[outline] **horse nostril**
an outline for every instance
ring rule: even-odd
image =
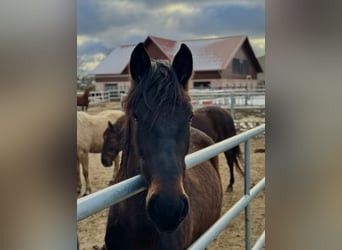
[[[158,204],[159,196],[157,194],[153,194],[148,203],[147,207],[147,211],[152,220],[157,220],[158,208]]]
[[[182,220],[187,216],[189,208],[188,200],[185,196],[183,197],[182,198],[182,204],[180,216],[179,220]]]

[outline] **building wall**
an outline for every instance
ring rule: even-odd
[[[198,80],[211,79],[220,79],[221,77],[220,73],[217,71],[203,71],[199,72],[195,72],[192,77],[192,79]]]
[[[106,83],[102,82],[96,82],[95,80],[95,91],[104,91],[104,84]]]
[[[233,73],[233,60],[228,65],[226,69],[221,71],[211,71],[195,72],[190,85],[189,88],[193,88],[193,82],[210,82],[210,88],[243,88],[252,89],[256,88],[257,84],[257,75],[256,70],[245,47],[243,45],[236,53],[233,58],[239,59],[240,61],[247,60],[249,64],[249,71],[243,74]]]
[[[194,85],[193,82],[210,82],[210,88],[255,88],[257,84],[257,74],[256,69],[253,65],[251,59],[250,50],[243,44],[233,57],[242,61],[247,59],[249,66],[249,71],[242,74],[233,72],[233,60],[227,67],[227,68],[221,71],[208,71],[194,72],[192,79],[189,83],[189,88],[193,88]],[[128,70],[127,66],[124,71],[125,75],[121,76],[96,76],[95,81],[95,86],[96,90],[105,90],[104,83],[116,83],[118,86],[118,91],[123,91],[127,93],[130,86],[128,75]],[[166,60],[168,59],[162,51],[149,39],[145,44],[146,49],[148,53],[151,58],[156,59]]]
[[[127,93],[130,87],[130,81],[105,81],[101,82],[95,81],[95,91],[105,91],[105,85],[108,84],[117,84],[118,93],[119,92],[123,92]]]
[[[263,73],[259,73],[257,74],[257,78],[259,82],[265,82],[265,56],[262,56],[258,58],[259,63],[263,70]]]
[[[222,78],[229,79],[246,79],[249,74],[253,80],[257,78],[257,73],[255,68],[245,48],[245,47],[242,46],[237,52],[234,56],[232,61],[229,64],[226,69],[221,72],[221,74]],[[234,58],[237,59],[239,59],[241,63],[242,62],[246,59],[249,65],[249,72],[247,73],[242,74],[236,73],[233,72],[233,62]]]
[[[110,77],[111,76],[104,77],[96,76],[95,79],[96,82],[110,82],[127,81],[129,80],[128,76],[118,76],[112,77],[114,76]]]
[[[255,89],[257,85],[257,80],[255,79],[203,79],[205,80],[197,79],[192,79],[189,84],[189,89],[193,88],[193,82],[198,82],[202,81],[205,82],[210,81],[210,87],[213,88],[219,88],[217,89],[226,88],[240,88]]]

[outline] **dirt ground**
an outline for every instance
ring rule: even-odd
[[[78,235],[81,250],[92,250],[94,245],[102,246],[104,242],[105,229],[108,209],[106,209],[79,222],[78,223]],[[207,250],[229,249],[236,250],[245,249],[244,237],[244,212],[241,212],[213,242],[208,246]],[[259,135],[251,140],[251,154],[250,158],[251,166],[251,184],[255,186],[265,175],[265,152],[256,153],[255,150],[265,148],[265,135]],[[107,169],[101,165],[100,154],[89,154],[89,164],[90,180],[93,192],[97,191],[106,187],[113,174],[113,167]],[[265,226],[265,191],[261,191],[251,203],[252,246],[264,230]],[[224,192],[222,210],[222,214],[226,213],[243,195],[243,177],[235,170],[235,179],[234,190],[232,193]],[[220,172],[222,180],[223,189],[225,192],[229,179],[229,172],[224,154],[219,154]],[[116,103],[110,103],[94,107],[90,107],[87,113],[94,114],[107,109],[118,109],[120,106]],[[244,146],[245,145],[241,144],[240,147],[243,152]],[[84,185],[82,185],[82,192],[84,192]],[[238,115],[243,117],[243,112]],[[245,115],[249,115],[247,112]]]

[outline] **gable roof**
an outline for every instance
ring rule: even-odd
[[[148,36],[143,43],[145,44],[149,41],[153,42],[167,58],[171,61],[179,49],[182,43],[185,43],[191,50],[193,57],[193,67],[194,71],[213,71],[225,69],[232,60],[237,51],[243,46],[246,46],[249,55],[258,72],[263,72],[249,42],[247,36],[242,35],[240,36],[236,36],[213,38],[204,39],[184,40],[177,41],[153,36]],[[128,45],[126,46],[120,46],[112,51],[90,74],[121,74],[129,63],[130,55],[136,45]]]
[[[94,70],[89,73],[92,74],[120,74],[123,72],[127,65],[130,59],[130,56],[132,52],[136,45],[123,45],[116,48],[98,65]]]
[[[146,44],[149,39],[156,45],[157,45],[166,57],[170,59],[168,60],[172,60],[175,54],[175,48],[177,45],[177,41],[172,40],[168,39],[161,38],[153,36],[148,36],[145,41],[144,43]]]
[[[226,68],[244,41],[248,37],[244,36],[235,36],[233,37],[225,37],[209,39],[184,40],[179,42],[179,48],[181,43],[186,43],[192,52],[194,63],[194,70],[197,71],[218,70],[222,70]]]

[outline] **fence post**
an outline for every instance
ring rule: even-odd
[[[232,118],[235,119],[234,111],[235,101],[235,94],[232,90],[231,95],[231,105],[230,106]]]
[[[248,104],[249,97],[250,93],[249,95],[249,91],[250,90],[246,89],[245,96],[245,106],[249,105]]]
[[[244,189],[244,195],[249,197],[250,193],[250,140],[249,138],[246,142],[245,140],[244,149],[245,168]],[[251,248],[251,227],[250,208],[250,204],[249,202],[245,208],[245,248],[246,250],[250,250]]]

